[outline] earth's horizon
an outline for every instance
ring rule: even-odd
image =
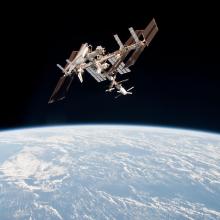
[[[168,127],[118,124],[82,124],[78,125],[60,125],[31,127],[0,131],[0,219],[75,219],[192,219],[220,219],[220,134],[204,131]]]
[[[129,124],[125,123],[79,123],[73,124],[75,123],[71,124],[58,124],[38,125],[31,125],[19,127],[6,128],[2,128],[0,129],[0,133],[5,132],[10,132],[23,130],[38,129],[54,128],[67,127],[75,127],[73,128],[80,127],[98,127],[96,126],[103,127],[116,127],[114,126],[120,127],[124,127],[128,128],[129,127],[135,128],[140,128],[142,127],[152,129],[150,128],[157,129],[173,130],[182,131],[186,131],[193,132],[210,134],[215,135],[220,135],[220,132],[213,130],[208,130],[196,128],[183,127],[179,126],[172,126],[148,124],[128,123]]]

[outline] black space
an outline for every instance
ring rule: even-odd
[[[180,3],[173,4],[145,1],[136,1],[129,3],[109,2],[105,1],[101,3],[71,2],[61,2],[48,5],[44,4],[19,6],[14,5],[7,8],[8,13],[3,18],[4,27],[2,31],[4,39],[2,42],[4,47],[1,52],[3,59],[3,67],[1,71],[1,106],[0,125],[2,129],[28,126],[83,123],[118,123],[173,126],[220,132],[220,75],[218,21],[218,13],[213,4],[208,5]],[[145,49],[135,66],[131,67],[132,73],[128,73],[129,82],[125,83],[125,87],[135,86],[133,95],[116,99],[111,95],[104,92],[107,86],[106,82],[99,84],[87,74],[84,75],[84,81],[82,85],[76,78],[72,85],[67,99],[57,103],[48,105],[48,100],[61,74],[60,70],[56,67],[57,63],[64,65],[72,50],[78,50],[82,43],[87,42],[95,46],[100,45],[106,47],[107,51],[111,52],[118,48],[112,35],[117,33],[123,42],[129,37],[128,27],[132,26],[136,29],[144,28],[153,17],[156,19],[159,28],[159,32],[149,47]]]

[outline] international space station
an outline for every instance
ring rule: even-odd
[[[130,67],[135,64],[137,60],[145,48],[145,47],[149,45],[154,37],[158,31],[158,28],[154,17],[144,30],[135,30],[131,27],[128,29],[131,35],[129,39],[123,44],[117,35],[113,35],[119,47],[119,49],[115,51],[107,54],[105,48],[101,46],[97,46],[94,50],[90,44],[86,43],[82,44],[79,51],[72,51],[71,55],[66,61],[66,65],[63,67],[57,63],[57,67],[62,70],[64,75],[60,78],[50,98],[48,103],[52,103],[61,100],[65,98],[68,92],[74,77],[77,76],[80,82],[83,83],[83,75],[87,72],[99,83],[108,80],[109,84],[108,89],[104,90],[107,92],[111,92],[116,91],[115,99],[122,95],[131,95],[133,87],[126,89],[122,86],[122,82],[128,81],[128,79],[117,81],[118,74],[122,75],[131,72]]]

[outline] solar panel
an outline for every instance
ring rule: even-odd
[[[124,68],[125,65],[122,61],[121,64],[120,64],[118,69],[116,70],[118,70],[120,74],[124,74],[127,73]]]
[[[159,30],[155,27],[151,32],[146,38],[146,42],[148,46],[152,40],[158,31]]]
[[[94,72],[90,73],[93,74],[91,75],[99,81],[97,82],[101,82],[103,80],[101,78],[97,76]]]
[[[108,59],[111,64],[114,65],[115,62],[111,59],[113,58],[110,58]]]
[[[72,51],[72,52],[69,58],[70,61],[74,61],[73,60],[76,56],[78,52],[79,51]]]
[[[119,65],[120,70],[121,68],[122,73],[120,74],[124,74],[130,72],[130,69],[126,68],[124,68],[125,66],[124,62],[120,62],[122,63]]]
[[[114,65],[117,61],[115,57],[112,57],[108,59],[111,64],[113,65],[110,71],[110,72],[115,69],[117,69],[117,70],[120,74],[124,74],[131,71],[129,70],[131,69],[125,68],[123,67],[125,66],[124,62],[123,62],[120,60],[118,60],[119,63],[114,66]]]
[[[146,43],[148,46],[158,31],[158,29],[157,25],[155,21],[155,19],[152,19],[150,23],[148,25],[143,32],[143,35],[146,41]]]
[[[96,81],[100,82],[106,80],[106,77],[103,75],[96,72],[92,67],[89,67],[85,69],[92,75],[90,76],[93,76],[96,80]]]
[[[135,43],[135,41],[133,37],[134,36],[130,36],[130,38],[126,41],[125,46],[128,46]],[[139,39],[140,35],[141,37],[142,31],[142,30],[135,30],[135,32]]]
[[[106,77],[100,73],[97,73],[97,71],[91,67],[90,67],[94,74],[95,76],[96,74],[96,78],[97,77],[102,81],[106,80]]]
[[[132,71],[128,68],[123,68],[127,71],[125,72],[130,72]]]
[[[134,65],[137,60],[138,59],[140,55],[143,51],[146,45],[144,46],[143,46],[135,50],[131,56],[128,60],[126,64],[126,68],[127,67]]]
[[[68,60],[71,62],[73,61],[76,56],[78,52],[79,51],[72,51],[72,52]],[[64,66],[64,70],[69,64],[70,63],[66,63],[65,68]]]
[[[120,74],[124,74],[122,70],[118,68],[117,70]]]
[[[101,72],[100,74],[96,73],[102,78],[102,81],[106,80],[106,78]]]
[[[125,65],[122,61],[120,65],[123,69]]]
[[[139,39],[136,33],[132,27],[130,27],[129,30],[131,34],[134,39],[134,40],[136,43],[140,40]]]
[[[123,48],[124,46],[120,39],[119,38],[117,34],[115,35],[114,36],[114,37],[120,48]]]
[[[73,79],[73,75],[65,75],[61,77],[58,82],[50,98],[49,103],[51,103],[64,99],[66,97],[66,93],[67,94]]]
[[[124,69],[122,69],[123,74],[127,73],[128,72]]]
[[[90,67],[86,68],[86,69],[94,79],[98,82],[102,81],[94,74],[94,73]]]

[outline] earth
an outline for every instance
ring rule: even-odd
[[[85,125],[83,126],[69,126],[43,127],[6,131],[0,132],[0,220],[25,219],[54,219],[89,219],[118,219],[122,220],[133,219],[220,219],[220,134],[170,128],[139,126],[105,125]]]

